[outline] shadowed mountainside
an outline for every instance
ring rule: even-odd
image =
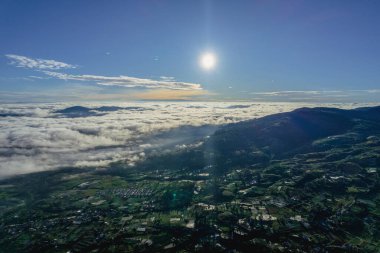
[[[333,108],[302,108],[289,112],[272,115],[257,119],[251,120],[229,125],[222,128],[215,133],[210,140],[217,149],[222,153],[229,153],[239,149],[252,150],[259,149],[271,155],[283,157],[290,153],[301,148],[305,148],[315,140],[326,137],[345,133],[349,131],[355,131],[358,127],[362,127],[361,132],[379,131],[380,121],[380,107],[374,107],[370,108],[360,108],[352,110],[345,110]]]

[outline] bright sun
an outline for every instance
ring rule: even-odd
[[[212,53],[205,53],[201,55],[200,60],[200,65],[203,69],[208,70],[210,70],[214,68],[216,64],[216,56]]]

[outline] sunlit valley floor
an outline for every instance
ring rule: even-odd
[[[10,104],[2,106],[0,130],[0,252],[163,252],[268,252],[378,252],[380,233],[380,182],[378,177],[380,164],[380,107],[356,108],[375,105],[366,104],[234,103],[167,102],[163,103],[107,104],[83,104],[79,105],[57,104]],[[310,109],[296,109],[301,107],[319,107]]]

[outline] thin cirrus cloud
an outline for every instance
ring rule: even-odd
[[[131,88],[144,88],[155,89],[159,88],[162,89],[185,90],[198,90],[202,89],[200,84],[183,82],[176,81],[158,80],[149,79],[143,78],[139,78],[127,76],[111,76],[89,75],[74,75],[56,72],[50,71],[44,71],[45,74],[51,77],[54,77],[63,80],[89,81],[95,82],[100,85],[111,86],[119,86]]]
[[[347,96],[359,93],[379,93],[380,91],[379,89],[373,89],[371,90],[304,90],[282,91],[262,92],[252,92],[251,94],[255,95],[270,96],[293,96],[298,95],[302,96],[306,95],[313,96],[317,96],[321,95],[326,96]]]
[[[160,80],[156,80],[145,78],[132,77],[123,75],[117,76],[87,75],[81,74],[77,75],[58,72],[54,70],[71,69],[77,68],[78,66],[53,60],[39,59],[35,59],[24,56],[11,54],[7,54],[6,57],[10,60],[10,64],[22,68],[33,69],[37,71],[40,71],[49,77],[64,80],[71,80],[87,82],[93,82],[99,85],[110,86],[119,86],[129,88],[165,89],[174,90],[202,90],[201,84],[177,81],[176,81],[174,77],[161,76]]]
[[[160,76],[160,79],[166,81],[175,81],[175,77],[165,76]]]
[[[304,91],[300,90],[296,90],[292,91],[282,91],[264,92],[256,92],[250,93],[254,95],[273,96],[284,96],[301,95],[319,95],[323,93],[326,93],[325,91],[321,91],[307,90]],[[327,93],[334,93],[339,92],[341,91],[328,91]]]
[[[289,90],[281,91],[259,92],[255,92],[249,93],[256,99],[268,100],[275,101],[304,101],[327,102],[333,101],[338,102],[367,101],[377,101],[378,99],[376,96],[380,93],[380,89],[364,89],[362,90]]]
[[[6,54],[5,56],[9,59],[11,64],[17,67],[32,69],[39,70],[51,70],[68,69],[72,69],[77,67],[77,66],[54,60],[40,59],[39,58],[35,59],[24,56],[17,55],[11,54]]]

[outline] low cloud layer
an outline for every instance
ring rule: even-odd
[[[282,103],[254,103],[180,102],[174,103],[168,102],[150,103],[90,104],[80,104],[82,106],[98,113],[84,117],[69,117],[58,112],[75,104],[60,103],[46,104],[3,104],[0,110],[1,117],[0,126],[0,178],[20,174],[54,169],[67,166],[84,167],[88,166],[103,167],[114,161],[124,161],[129,164],[145,158],[147,150],[157,150],[161,152],[172,144],[182,146],[181,141],[196,139],[191,131],[177,130],[181,127],[186,126],[200,127],[207,125],[220,125],[263,116],[269,114],[292,110],[299,107],[308,106],[322,106],[318,104]],[[368,106],[368,104],[323,104],[323,106],[329,106],[349,108],[361,106]],[[188,132],[189,136],[185,136]]]

